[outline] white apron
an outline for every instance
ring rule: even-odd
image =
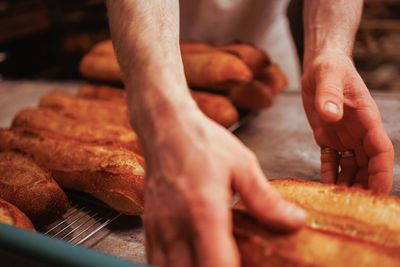
[[[288,0],[180,0],[180,34],[182,40],[205,41],[220,44],[231,42],[237,40],[251,43],[266,50],[271,57],[273,61],[277,62],[289,78],[289,89],[294,89],[298,90],[300,87],[300,71],[298,59],[293,41],[290,34],[289,26],[286,15],[286,11],[288,4]]]

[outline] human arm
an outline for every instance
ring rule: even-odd
[[[177,0],[156,0],[152,1],[128,0],[114,1],[107,1],[112,39],[124,77],[125,86],[128,92],[128,104],[131,123],[138,135],[144,150],[146,163],[145,207],[144,222],[146,237],[146,251],[150,263],[163,266],[238,266],[238,253],[233,239],[230,206],[232,188],[240,194],[249,211],[266,224],[276,228],[294,229],[300,226],[305,218],[303,212],[282,199],[277,192],[268,184],[254,155],[236,138],[226,130],[204,116],[198,109],[190,96],[184,75],[179,48],[179,9]]]
[[[321,154],[321,166],[322,178],[324,182],[358,186],[386,193],[390,191],[393,177],[393,164],[394,154],[392,144],[383,126],[379,111],[376,104],[354,66],[351,55],[355,36],[361,16],[363,0],[347,1],[325,0],[306,0],[303,13],[305,34],[305,52],[303,66],[304,70],[302,85],[303,104],[317,143],[322,147],[329,147],[340,152],[351,150],[355,152],[355,157],[342,157],[334,153]]]

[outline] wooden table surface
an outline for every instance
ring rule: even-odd
[[[319,148],[315,143],[302,107],[300,93],[282,93],[277,97],[273,107],[263,111],[239,130],[237,134],[244,143],[257,154],[259,160],[263,170],[268,178],[287,177],[294,177],[311,180],[320,180],[319,159]],[[40,97],[52,90],[61,90],[75,93],[81,84],[80,82],[43,82],[21,81],[2,81],[0,85],[0,127],[8,127],[15,113],[24,107],[36,106]],[[98,242],[94,243],[93,247],[118,256],[137,261],[144,262],[145,258],[144,245],[144,237],[140,218],[135,216],[124,216],[110,225],[111,231]],[[374,97],[381,111],[384,124],[395,147],[395,158],[393,194],[400,196],[400,94],[373,93]]]

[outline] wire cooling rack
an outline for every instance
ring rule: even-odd
[[[87,195],[76,192],[66,192],[70,201],[70,208],[63,217],[50,225],[40,230],[44,234],[61,239],[67,242],[77,245],[86,244],[87,241],[92,238],[113,221],[117,219],[121,214],[103,204]]]

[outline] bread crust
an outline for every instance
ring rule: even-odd
[[[52,222],[57,219],[67,211],[69,207],[69,201],[65,194],[51,176],[50,172],[40,167],[29,157],[20,152],[12,151],[2,151],[0,154],[0,197],[16,206],[30,218],[36,227],[39,227]]]
[[[35,229],[32,223],[28,217],[21,211],[16,207],[10,203],[0,198],[0,222],[3,223],[11,225],[33,231],[35,231]]]
[[[94,99],[89,99],[79,98],[64,92],[54,91],[41,98],[39,105],[39,107],[52,109],[65,116],[82,122],[105,123],[124,126],[125,127],[130,128],[127,112],[127,106],[109,101]]]
[[[220,95],[204,92],[189,90],[192,96],[201,111],[210,118],[225,127],[231,126],[239,120],[239,115],[237,109],[233,106],[231,102],[227,97]],[[126,105],[126,91],[109,86],[99,85],[94,85],[86,84],[78,91],[78,96],[87,98],[113,101],[122,105]]]
[[[249,215],[241,202],[235,205],[234,212],[234,233],[242,258],[242,266],[399,266],[400,262],[400,199],[396,197],[380,194],[357,188],[351,188],[290,178],[270,180],[270,184],[276,188],[284,198],[303,208],[308,214],[308,219],[305,226],[296,232],[288,233],[279,233],[270,230]]]
[[[61,187],[83,191],[93,195],[105,201],[111,207],[125,214],[142,214],[144,198],[143,194],[144,180],[144,169],[140,163],[144,159],[139,155],[126,149],[101,146],[89,145],[69,140],[53,139],[15,130],[0,130],[0,149],[17,149],[24,152],[29,155],[40,165],[50,170],[54,178]],[[119,207],[132,207],[128,211]],[[109,195],[114,195],[119,196],[113,198]],[[98,195],[104,194],[103,199]],[[118,202],[112,201],[118,198]]]
[[[127,127],[106,123],[107,122],[100,123],[84,121],[67,117],[63,115],[55,110],[44,108],[28,108],[19,112],[15,117],[12,123],[12,128],[16,129],[16,128],[39,135],[57,139],[59,138],[72,140],[87,144],[112,146],[125,148],[139,154],[142,154],[142,150],[137,136],[133,130]]]
[[[267,230],[263,225],[252,218],[245,211],[233,210],[234,226],[234,234],[241,256],[242,266],[318,266],[334,267],[339,266],[399,266],[400,262],[400,254],[398,249],[390,248],[380,244],[367,241],[336,233],[328,232],[306,227],[294,233],[280,233]]]

